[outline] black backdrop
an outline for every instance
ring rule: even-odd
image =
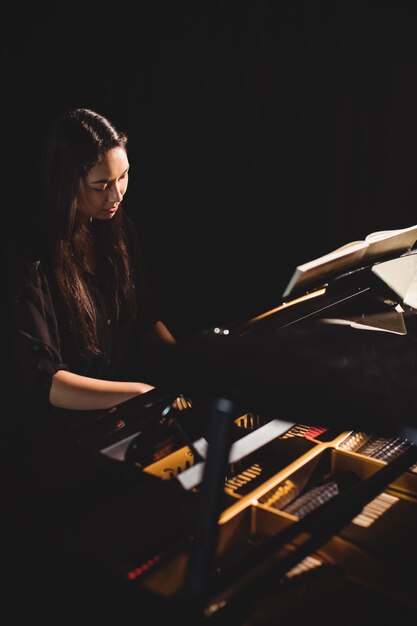
[[[374,230],[409,226],[417,222],[416,199],[417,22],[413,2],[401,0],[237,0],[158,0],[132,6],[73,2],[14,6],[3,12],[2,55],[3,162],[2,167],[3,235],[33,209],[37,149],[45,127],[58,111],[70,105],[94,107],[130,134],[131,179],[125,206],[139,227],[149,268],[165,321],[180,335],[247,316],[278,301],[294,267]]]

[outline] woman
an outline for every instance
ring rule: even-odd
[[[128,187],[129,165],[126,134],[118,131],[110,121],[96,112],[85,108],[77,108],[66,112],[60,116],[47,134],[41,170],[41,212],[36,216],[37,234],[31,233],[30,240],[36,244],[24,269],[24,281],[13,279],[13,298],[11,344],[19,393],[31,410],[49,413],[51,409],[84,410],[98,410],[107,409],[153,389],[152,381],[137,379],[131,365],[140,363],[141,350],[145,351],[157,343],[175,343],[174,337],[157,315],[144,279],[134,225],[123,209],[122,203]]]

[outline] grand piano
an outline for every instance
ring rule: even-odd
[[[225,327],[208,328],[191,340],[165,349],[149,366],[160,383],[157,389],[107,411],[68,416],[16,454],[10,476],[8,529],[4,534],[8,584],[5,594],[15,610],[29,604],[31,612],[46,620],[87,618],[115,623],[176,623],[213,626],[298,625],[312,619],[322,624],[416,624],[417,615],[417,384],[417,308],[413,301],[414,277],[417,273],[417,250],[409,245],[406,250],[391,249],[370,260],[329,268],[298,285],[266,310]]]

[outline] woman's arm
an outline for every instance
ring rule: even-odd
[[[92,378],[76,374],[66,370],[59,370],[52,377],[52,382],[49,397],[50,402],[54,407],[75,410],[94,410],[109,409],[116,405],[155,388],[148,384],[140,382],[118,382]]]
[[[141,382],[123,382],[97,379],[81,375],[62,369],[53,374],[49,397],[50,403],[57,408],[61,408],[73,410],[96,410],[107,409],[153,389],[154,386]],[[143,338],[144,346],[150,348],[165,344],[175,344],[176,340],[163,322],[158,321],[154,326]]]
[[[143,345],[149,347],[156,346],[164,344],[175,344],[176,340],[170,331],[162,321],[157,321],[153,327],[144,335],[142,339]]]

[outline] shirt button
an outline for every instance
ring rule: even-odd
[[[111,318],[107,319],[107,325],[110,325],[111,323],[111,319],[109,319]]]
[[[32,347],[33,350],[35,351],[39,350],[39,346],[38,344],[34,344]]]

